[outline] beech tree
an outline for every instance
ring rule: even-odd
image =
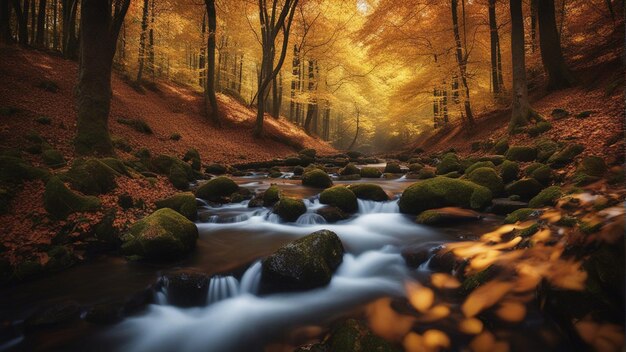
[[[547,87],[548,90],[556,90],[571,87],[575,81],[573,76],[567,66],[564,59],[561,48],[560,36],[557,27],[555,16],[555,7],[554,0],[541,0],[537,2],[537,14],[539,27],[540,41],[540,48],[543,65],[548,75],[549,79]]]
[[[215,0],[205,0],[208,20],[207,50],[206,55],[207,64],[206,77],[204,90],[206,113],[212,122],[217,126],[221,126],[221,124],[218,113],[218,107],[215,89],[215,67],[216,31],[217,27],[215,3]]]
[[[78,113],[76,137],[74,143],[76,153],[80,155],[110,155],[114,153],[108,127],[108,120],[112,95],[111,84],[111,75],[113,60],[116,49],[119,32],[131,0],[98,1],[90,0],[81,3],[80,40],[80,62],[78,82],[76,90]]]

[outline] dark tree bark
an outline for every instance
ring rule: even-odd
[[[153,0],[151,1],[150,16],[150,23],[148,37],[148,61],[147,70],[150,75],[153,82],[155,81],[156,70],[155,63],[154,37],[155,21],[155,1]]]
[[[500,84],[499,72],[498,68],[499,62],[498,54],[499,50],[499,39],[496,16],[496,0],[489,0],[489,17],[490,37],[491,71],[492,90],[495,96],[496,95],[500,94],[502,88]]]
[[[560,39],[557,29],[555,13],[554,0],[541,0],[538,4],[538,18],[540,34],[540,46],[543,65],[549,76],[548,86],[548,90],[556,90],[566,88],[573,86],[575,81],[571,73],[567,67],[562,53]]]
[[[149,4],[149,0],[143,0],[143,7],[141,27],[139,46],[138,70],[136,79],[136,83],[139,85],[141,84],[145,61],[146,41],[148,26]]]
[[[292,63],[292,77],[291,81],[290,102],[290,112],[289,116],[291,121],[296,121],[297,119],[295,115],[296,103],[295,101],[296,91],[298,87],[299,79],[299,71],[300,63],[298,46],[294,43],[294,47]]]
[[[52,1],[53,11],[53,28],[52,35],[53,37],[52,42],[52,46],[53,50],[57,50],[59,46],[58,27],[58,0],[54,0]]]
[[[314,134],[317,132],[317,128],[315,118],[317,114],[317,102],[315,97],[311,97],[308,104],[306,117],[304,123],[304,128],[307,134]],[[315,65],[315,60],[308,60],[308,90],[311,95],[316,90],[315,77],[315,73],[314,69]]]
[[[120,29],[129,6],[131,0],[101,1],[84,0],[81,5],[80,62],[79,76],[76,91],[78,109],[77,132],[74,144],[76,153],[80,155],[110,155],[114,153],[109,133],[108,122],[112,94],[111,87],[111,75],[112,65]]]
[[[31,16],[30,21],[31,24],[30,29],[30,41],[31,45],[35,45],[36,27],[37,16],[36,15],[36,0],[32,0],[30,4],[31,6],[30,12]]]
[[[199,62],[199,85],[204,87],[204,81],[205,73],[204,73],[206,62],[205,64],[206,52],[206,48],[204,43],[206,31],[206,11],[203,15],[201,27],[201,43]]]
[[[0,0],[0,41],[6,43],[12,42],[11,33],[10,20],[11,10],[11,6],[8,0]]]
[[[15,10],[17,22],[18,32],[18,42],[22,45],[28,45],[28,12],[29,4],[28,0],[24,0],[23,4],[18,0],[13,0],[13,9]]]
[[[457,15],[458,0],[451,0],[451,4],[454,36],[456,45],[456,57],[459,68],[459,72],[465,95],[464,103],[464,107],[468,123],[470,126],[474,126],[474,119],[471,107],[470,98],[470,93],[467,78],[467,52],[464,53],[463,47],[461,41],[459,30],[458,13]]]
[[[42,47],[44,46],[45,22],[46,24],[46,6],[47,0],[39,0],[38,16],[37,21],[37,31],[35,41],[35,45]]]
[[[239,74],[238,79],[237,92],[241,95],[243,76],[243,66],[244,54],[241,54],[239,64]]]
[[[63,31],[62,40],[62,47],[63,55],[67,58],[76,58],[78,53],[78,39],[76,36],[76,17],[78,2],[78,0],[62,0],[62,14],[63,20],[62,33]]]
[[[537,2],[540,1],[544,1],[542,0],[530,0],[530,13],[531,25],[530,29],[531,39],[531,51],[535,53],[536,47],[537,24]]]
[[[356,112],[357,113],[356,120],[356,128],[355,135],[351,143],[347,149],[351,151],[354,147],[357,141],[359,135],[360,125],[360,111],[357,107]]]
[[[436,86],[435,86],[433,90],[433,120],[434,128],[439,128],[440,126],[440,122],[439,101],[439,92]]]
[[[279,0],[272,0],[271,12],[268,13],[267,0],[259,0],[259,11],[263,53],[259,76],[257,104],[257,117],[253,135],[258,138],[263,136],[263,126],[265,110],[265,103],[263,98],[272,80],[276,77],[284,62],[288,46],[289,36],[292,22],[298,0],[286,0],[280,4],[283,9],[278,8]],[[275,40],[277,36],[282,31],[283,41],[278,62],[274,65],[276,54]]]
[[[216,29],[217,25],[215,4],[215,0],[205,0],[208,20],[207,58],[206,82],[204,90],[205,102],[205,107],[207,116],[217,127],[221,127],[221,122],[219,118],[218,106],[215,89],[215,69]]]

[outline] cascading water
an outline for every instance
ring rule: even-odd
[[[207,300],[209,304],[213,303],[235,296],[239,293],[239,284],[236,278],[232,276],[215,276],[210,279],[207,297]]]

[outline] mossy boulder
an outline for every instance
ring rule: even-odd
[[[208,181],[196,189],[195,193],[196,197],[214,202],[224,203],[228,202],[227,196],[228,197],[232,196],[231,195],[239,190],[239,186],[235,182],[229,178],[224,176],[219,176]]]
[[[321,230],[305,236],[282,247],[262,261],[262,268],[261,283],[264,291],[299,290],[310,289],[326,285],[330,282],[333,273],[342,261],[344,252],[343,246],[338,236],[333,232],[326,230]]]
[[[546,121],[540,121],[534,125],[530,126],[526,130],[529,136],[534,137],[538,136],[543,133],[548,131],[548,130],[552,129],[552,125],[550,122]]]
[[[496,143],[493,148],[493,151],[497,154],[504,155],[507,151],[509,148],[508,139],[506,138],[500,138]]]
[[[168,305],[169,304],[179,307],[201,307],[206,305],[209,288],[210,278],[206,273],[187,269],[179,269],[164,273],[158,283],[159,288],[167,292]]]
[[[416,178],[422,180],[426,179],[430,179],[436,177],[435,170],[434,168],[430,167],[424,167],[417,173]]]
[[[329,223],[333,223],[344,220],[348,219],[351,215],[344,213],[340,208],[332,206],[324,206],[316,211],[317,214],[321,216]]]
[[[12,184],[21,183],[22,181],[39,179],[46,180],[49,176],[49,172],[43,169],[34,167],[24,160],[20,158],[12,156],[0,156],[0,181]]]
[[[408,167],[409,171],[410,172],[415,173],[420,171],[424,166],[424,165],[418,162],[414,162],[416,163],[410,163]]]
[[[506,153],[506,159],[513,161],[518,161],[525,162],[534,161],[537,157],[537,148],[530,146],[511,146]]]
[[[307,149],[303,149],[298,152],[301,155],[306,156],[310,158],[314,158],[317,156],[317,152],[315,149],[311,148],[305,148]]]
[[[293,168],[293,172],[295,176],[301,176],[304,172],[304,168],[302,166],[298,165]]]
[[[386,340],[374,334],[368,329],[367,325],[354,319],[349,319],[339,323],[334,326],[323,344],[319,344],[320,351],[347,352],[400,352],[401,350]]]
[[[294,222],[302,215],[307,211],[306,205],[304,203],[301,199],[299,199],[288,197],[282,197],[278,203],[274,206],[274,212],[280,216],[284,221],[290,222]]]
[[[443,157],[440,163],[436,167],[436,174],[439,175],[447,174],[451,172],[458,171],[462,171],[462,167],[460,162],[456,154],[452,153],[446,153]]]
[[[540,139],[535,145],[537,149],[537,160],[541,162],[547,161],[558,149],[558,143],[552,140],[548,139]]]
[[[120,175],[119,173],[98,159],[91,158],[85,159],[77,159],[73,162],[71,167],[65,175],[65,178],[70,182],[71,187],[85,194],[92,195],[97,195],[107,193],[116,188],[115,178]]]
[[[339,175],[343,176],[352,175],[360,175],[361,170],[354,164],[353,163],[349,163],[343,168],[339,170]]]
[[[360,170],[360,174],[362,178],[379,178],[382,176],[382,172],[378,169],[374,167],[364,167]]]
[[[553,174],[552,169],[548,166],[544,164],[540,163],[533,163],[527,167],[524,171],[527,177],[530,177],[535,179],[541,183],[547,186],[551,182],[553,178]]]
[[[551,186],[543,190],[529,201],[529,207],[533,208],[537,208],[547,206],[551,206],[555,205],[557,200],[564,194],[559,186]]]
[[[497,198],[492,200],[492,205],[489,210],[491,212],[495,214],[502,215],[507,215],[519,209],[527,208],[529,203],[516,200],[512,200],[507,198]]]
[[[292,157],[287,157],[284,161],[286,166],[300,166],[302,162],[301,158],[294,156],[290,156]]]
[[[201,169],[201,158],[199,153],[195,148],[191,148],[185,153],[183,157],[183,161],[188,162],[191,164],[192,169],[196,171],[200,171]]]
[[[131,177],[131,173],[126,165],[122,160],[112,157],[105,157],[107,158],[103,158],[99,159],[101,162],[108,166],[112,169],[119,173],[119,174],[124,175]]]
[[[309,187],[322,188],[324,189],[332,186],[333,183],[329,175],[325,172],[319,169],[312,169],[312,170],[305,172],[302,177],[302,184]]]
[[[156,211],[150,215],[140,220],[131,226],[128,233],[123,236],[122,252],[126,255],[136,258],[142,258],[156,260],[177,259],[187,254],[194,249],[198,238],[198,231],[195,224],[179,213],[169,208],[163,208]]]
[[[504,162],[506,161],[506,159],[504,155],[486,155],[479,158],[478,161],[491,161],[495,166],[499,166],[500,165]]]
[[[578,168],[578,171],[586,174],[592,176],[598,177],[602,177],[606,173],[607,169],[606,163],[603,158],[596,156],[586,156],[582,161]]]
[[[186,176],[188,181],[193,181],[195,177],[194,171],[191,166],[182,160],[168,155],[161,154],[149,159],[149,170],[163,175],[169,175],[171,170],[174,165],[183,170]]]
[[[496,195],[501,193],[504,189],[504,183],[501,177],[497,173],[495,169],[488,167],[479,167],[468,174],[467,179],[479,185],[484,186],[490,189],[492,193]]]
[[[389,197],[382,187],[376,184],[366,183],[361,183],[357,184],[348,185],[348,189],[354,193],[357,198],[366,200],[379,201],[385,201],[389,200]]]
[[[513,181],[517,179],[520,171],[519,164],[513,161],[505,160],[502,164],[498,166],[499,172],[500,170],[500,175],[504,182],[507,183]]]
[[[584,148],[581,144],[570,144],[565,147],[551,156],[546,162],[553,168],[559,168],[564,166],[572,162],[576,156],[583,152]]]
[[[216,163],[212,163],[208,165],[207,165],[205,169],[206,172],[210,174],[217,175],[222,175],[226,173],[227,173],[228,169],[226,165]]]
[[[328,205],[335,206],[339,208],[343,211],[348,213],[352,213],[356,212],[358,208],[357,199],[356,195],[349,189],[344,186],[334,186],[323,191],[320,195],[320,203]]]
[[[531,208],[522,208],[517,210],[516,210],[511,213],[504,218],[504,223],[507,224],[512,224],[520,221],[524,221],[527,220],[536,213],[536,210]]]
[[[77,212],[89,212],[99,209],[101,202],[97,197],[89,196],[83,196],[74,192],[67,188],[63,182],[57,177],[51,177],[46,185],[44,195],[44,207],[49,214],[58,219],[65,219],[69,214]]]
[[[56,272],[70,267],[76,263],[76,259],[72,252],[67,248],[63,246],[58,245],[51,248],[47,253],[49,260],[45,265],[45,269],[50,272]]]
[[[66,162],[61,152],[55,149],[49,149],[42,151],[42,159],[44,163],[48,166],[52,168],[58,168],[62,167],[66,165]]]
[[[281,200],[282,192],[280,189],[277,185],[271,185],[263,194],[263,205],[266,206],[272,206]]]
[[[494,163],[490,161],[479,161],[477,162],[472,164],[472,165],[465,169],[465,174],[469,175],[471,172],[479,168],[487,167],[488,168],[495,169],[496,167]]]
[[[189,189],[189,183],[187,174],[185,171],[185,169],[178,164],[173,164],[170,169],[168,176],[168,178],[172,184],[176,189],[185,191]]]
[[[444,207],[446,208],[432,209],[424,211],[417,216],[416,221],[419,224],[436,226],[437,225],[452,225],[460,223],[476,221],[480,220],[481,218],[480,214],[472,210],[450,207]]]
[[[465,208],[478,209],[486,207],[490,202],[492,198],[492,192],[487,188],[466,180],[446,178],[447,177],[438,177],[431,179],[416,183],[408,187],[403,193],[399,202],[401,213],[418,214],[425,210],[450,206],[456,206]]]
[[[155,202],[157,209],[168,208],[176,211],[191,221],[195,221],[197,218],[197,207],[196,198],[193,193],[189,192],[185,192],[176,194],[168,198],[161,200]]]
[[[529,200],[541,192],[543,185],[536,180],[532,178],[524,178],[509,184],[506,188],[506,192],[510,195],[515,195],[519,196],[523,200]]]
[[[400,164],[396,162],[388,162],[385,167],[384,172],[385,173],[397,174],[402,173],[402,170]]]

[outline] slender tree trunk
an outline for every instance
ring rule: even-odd
[[[35,45],[36,30],[37,26],[36,21],[37,23],[36,8],[36,0],[31,0],[31,7],[30,12],[31,16],[30,21],[31,25],[30,30],[30,41],[31,45]]]
[[[52,42],[53,50],[57,50],[59,46],[58,27],[58,0],[53,0],[53,40]]]
[[[498,61],[497,59],[498,78],[499,84],[501,91],[505,90],[503,78],[502,60],[500,44],[499,39],[499,35],[497,38],[497,55]]]
[[[495,96],[499,95],[501,90],[499,77],[498,76],[498,31],[496,17],[496,0],[489,0],[489,17],[490,37],[491,71],[492,90]]]
[[[351,143],[348,148],[348,150],[352,150],[354,147],[357,141],[359,133],[360,127],[360,111],[361,110],[357,109],[356,124],[356,128],[355,135]]]
[[[316,129],[314,118],[317,113],[317,103],[313,93],[315,90],[315,74],[314,70],[315,62],[312,60],[308,60],[308,90],[310,95],[305,122],[304,123],[304,128],[307,134],[314,134]]]
[[[66,58],[75,58],[77,54],[78,44],[78,40],[76,37],[76,17],[78,2],[78,0],[62,0],[62,14],[63,20],[62,33],[62,49],[63,53]]]
[[[18,0],[13,0],[13,8],[15,9],[17,25],[18,29],[18,42],[24,46],[28,45],[28,7],[29,5],[28,0],[24,0],[23,4]]]
[[[12,41],[11,34],[10,20],[11,10],[10,12],[11,6],[8,0],[0,0],[0,42],[8,43]]]
[[[35,40],[35,44],[40,47],[44,47],[44,41],[46,13],[46,0],[39,0],[38,16],[37,21],[37,31]]]
[[[150,23],[148,37],[148,64],[147,68],[153,82],[155,81],[155,76],[156,72],[155,61],[154,39],[155,19],[155,0],[151,0],[150,19]]]
[[[438,128],[441,127],[440,124],[439,102],[439,93],[437,87],[435,86],[433,90],[433,118],[434,128]]]
[[[139,85],[141,84],[145,60],[146,40],[148,25],[149,3],[149,0],[143,0],[143,9],[141,27],[139,46],[138,70],[136,79],[136,83]]]
[[[215,89],[215,68],[216,30],[217,24],[215,4],[215,0],[205,0],[206,9],[207,9],[208,25],[207,56],[206,84],[204,89],[206,112],[207,115],[210,119],[217,127],[221,127],[221,122],[219,117],[218,106]]]
[[[237,91],[240,95],[242,90],[243,72],[243,66],[244,54],[241,54],[240,58],[239,67],[239,73]]]
[[[279,105],[278,92],[279,88],[278,86],[277,77],[274,77],[272,81],[272,88],[271,86],[272,94],[272,105],[270,115],[275,118],[278,118],[280,106]]]
[[[555,13],[554,0],[540,0],[538,6],[538,15],[540,34],[540,46],[543,65],[549,76],[548,86],[548,90],[556,90],[571,87],[574,83],[574,79],[571,73],[567,67],[562,53],[560,39],[557,31]]]
[[[289,116],[291,121],[296,121],[296,117],[294,116],[296,107],[295,98],[297,86],[298,73],[300,64],[298,54],[299,56],[297,45],[294,44],[293,56],[292,63],[292,76],[291,80],[290,103],[290,112]]]
[[[467,58],[466,53],[464,54],[459,31],[458,16],[457,12],[458,0],[451,0],[453,27],[454,34],[456,45],[456,57],[459,68],[461,82],[463,86],[465,94],[464,105],[468,123],[470,126],[474,125],[474,120],[470,102],[470,93],[468,84],[466,71],[467,67]]]
[[[199,85],[204,88],[205,66],[206,48],[204,42],[205,42],[206,28],[206,11],[203,15],[201,29],[201,46],[200,50],[199,75]]]
[[[536,44],[537,24],[537,2],[539,1],[540,2],[544,0],[530,0],[530,10],[531,26],[530,30],[531,34],[531,52],[535,52],[536,48]]]
[[[83,1],[81,8],[80,61],[79,76],[76,92],[78,109],[77,132],[74,144],[77,155],[110,155],[114,153],[108,129],[108,120],[112,93],[111,88],[111,76],[112,64],[120,28],[131,0],[123,0],[116,3],[113,11],[111,2],[101,1]]]

